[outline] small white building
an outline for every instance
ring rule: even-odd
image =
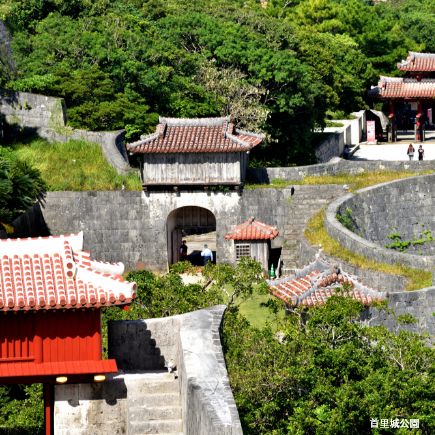
[[[191,188],[200,187],[206,189],[210,186],[229,186],[238,187],[242,185],[245,180],[246,172],[250,150],[262,141],[263,136],[258,134],[236,129],[230,121],[230,117],[186,119],[182,118],[166,118],[160,117],[155,133],[144,136],[138,141],[127,145],[127,151],[140,156],[140,171],[144,190],[150,189],[154,187],[168,187],[176,190],[180,187]]]
[[[261,263],[265,271],[268,271],[271,241],[279,235],[277,228],[258,221],[251,217],[249,220],[234,227],[230,232],[225,235],[225,239],[234,241],[235,260],[239,261],[241,257],[250,257]]]

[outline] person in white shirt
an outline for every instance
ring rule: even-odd
[[[201,253],[202,258],[203,257],[204,264],[205,266],[208,262],[212,262],[213,260],[213,254],[211,250],[209,249],[207,243],[206,245],[205,243],[204,248]]]

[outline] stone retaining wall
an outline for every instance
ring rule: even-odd
[[[366,115],[364,110],[353,113],[356,119],[348,120],[342,120],[332,121],[334,122],[342,124],[342,127],[328,127],[323,130],[323,133],[330,133],[317,147],[315,153],[318,162],[320,163],[329,161],[334,157],[341,156],[345,145],[358,145],[365,134],[366,128]]]
[[[427,333],[433,339],[435,336],[435,317],[433,313],[435,312],[435,287],[408,292],[393,293],[388,295],[388,307],[394,311],[394,314],[381,310],[376,309],[372,307],[367,310],[367,316],[365,319],[368,325],[372,326],[379,325],[386,326],[390,331],[395,331],[400,329],[418,333]],[[398,324],[397,320],[397,316],[411,314],[417,322],[408,324]]]
[[[266,168],[255,168],[248,169],[248,179],[250,183],[269,183],[275,179],[291,181],[301,180],[307,176],[318,176],[344,174],[356,174],[375,171],[400,171],[421,172],[429,170],[435,170],[435,160],[421,161],[358,161],[337,159],[337,161],[307,166],[284,167]]]
[[[364,234],[366,228],[364,223],[370,219],[373,225],[377,225],[377,233],[383,230],[386,235],[395,225],[399,226],[401,231],[406,231],[407,226],[415,225],[420,228],[423,222],[429,230],[433,228],[433,217],[432,194],[432,185],[435,179],[435,174],[421,177],[416,177],[390,182],[360,190],[355,194],[348,194],[331,203],[326,212],[325,227],[328,233],[344,247],[349,250],[379,262],[391,264],[404,264],[408,266],[427,270],[435,267],[435,256],[409,254],[392,250],[366,239],[344,227],[336,218],[337,213],[348,208],[352,210],[351,215],[356,223],[355,230]]]
[[[433,231],[435,236],[435,222],[434,218],[435,210],[435,175],[426,176],[393,182],[362,190],[352,197],[344,202],[340,208],[340,213],[348,213],[354,226],[352,230],[364,238],[381,246],[391,243],[391,234],[399,234],[402,241],[420,239],[424,236],[423,231]],[[435,241],[408,247],[406,252],[430,255],[435,255]]]

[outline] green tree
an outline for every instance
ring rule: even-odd
[[[298,309],[285,319],[281,326],[282,333],[279,338],[270,328],[255,331],[236,312],[229,312],[226,318],[224,337],[227,364],[231,383],[245,432],[249,434],[271,433],[282,434],[368,434],[381,432],[370,427],[370,419],[416,418],[420,420],[420,429],[415,433],[426,434],[432,433],[435,427],[435,415],[432,405],[435,388],[433,373],[434,350],[428,346],[425,337],[403,331],[396,333],[390,332],[383,327],[370,328],[359,323],[363,306],[354,300],[335,295],[324,305],[305,311]],[[382,429],[382,433],[408,433],[406,429]]]
[[[42,398],[42,384],[34,384],[32,385],[8,385],[0,386],[0,425],[2,433],[29,435],[36,434],[44,434],[43,422],[44,424],[44,410]]]

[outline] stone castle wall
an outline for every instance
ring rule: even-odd
[[[428,333],[432,340],[435,336],[435,317],[433,313],[435,312],[435,287],[429,288],[407,292],[392,293],[388,295],[388,308],[393,310],[394,314],[386,311],[377,309],[372,307],[368,309],[366,320],[369,326],[382,325],[392,331],[401,330],[405,330],[417,333]],[[415,323],[405,324],[398,324],[397,317],[402,315],[411,315],[415,319]]]
[[[423,255],[418,255],[414,252],[407,253],[385,248],[385,243],[390,241],[387,236],[393,232],[401,234],[403,239],[416,238],[423,228],[435,232],[435,192],[432,186],[435,180],[435,175],[429,175],[400,180],[363,189],[353,194],[349,194],[335,201],[329,205],[326,214],[325,226],[329,234],[334,238],[339,241],[342,246],[365,257],[372,258],[379,262],[392,264],[397,263],[404,264],[414,268],[429,269],[435,267],[435,255],[425,255],[424,249],[431,253],[429,249],[423,245],[419,245]],[[354,222],[353,232],[339,223],[336,217],[338,212],[344,213],[347,208],[350,212],[350,216]]]
[[[251,216],[282,229],[286,223],[290,204],[290,188],[245,191],[241,197],[237,193],[209,192],[151,193],[147,196],[143,192],[127,191],[93,192],[48,192],[43,207],[36,206],[14,223],[19,234],[39,235],[34,227],[35,223],[41,230],[41,236],[49,233],[54,235],[81,231],[85,233],[85,249],[90,250],[96,259],[107,261],[123,261],[127,268],[134,268],[137,264],[153,270],[165,270],[168,260],[167,252],[168,248],[167,218],[173,210],[186,206],[195,206],[207,208],[216,216],[218,261],[234,261],[233,242],[224,240],[224,236],[233,226],[246,220]],[[273,241],[277,244],[282,243],[282,239]],[[317,186],[312,186],[313,196]]]

